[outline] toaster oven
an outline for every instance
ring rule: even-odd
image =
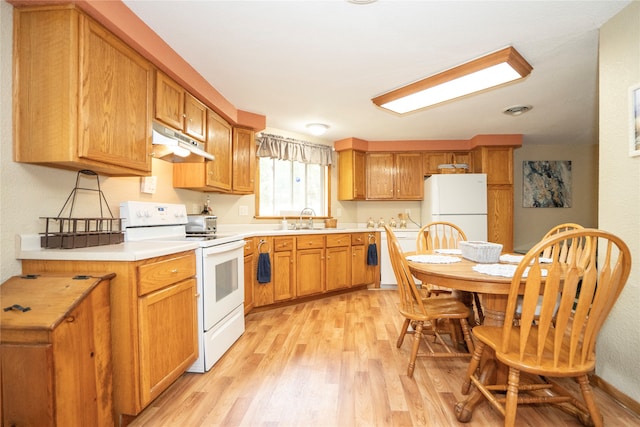
[[[194,234],[216,234],[217,230],[217,217],[210,215],[188,215],[188,221],[186,225],[186,232]]]

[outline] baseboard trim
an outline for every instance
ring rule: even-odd
[[[640,417],[640,403],[634,400],[608,383],[598,376],[594,374],[589,375],[589,379],[592,385],[596,386],[601,389],[615,400],[620,404],[636,414]]]

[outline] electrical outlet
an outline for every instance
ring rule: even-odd
[[[336,217],[341,217],[342,215],[342,210],[341,208],[337,208],[336,211]]]
[[[157,176],[146,176],[141,178],[141,186],[140,190],[142,193],[153,194],[156,192],[157,184]]]
[[[247,216],[248,214],[248,206],[244,205],[240,205],[242,206],[239,206],[239,211],[238,215],[241,216]]]

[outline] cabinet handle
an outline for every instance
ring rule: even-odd
[[[174,274],[178,273],[178,269],[172,269],[170,272]]]

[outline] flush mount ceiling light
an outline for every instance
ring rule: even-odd
[[[329,127],[328,125],[319,123],[311,123],[306,126],[310,133],[316,136],[319,136],[325,133]]]
[[[413,111],[506,83],[512,81],[523,78],[530,74],[533,68],[513,47],[508,47],[455,67],[376,97],[372,99],[373,103],[381,107],[397,113],[402,114]]]
[[[515,106],[509,107],[504,110],[503,113],[509,115],[514,116],[518,116],[525,113],[529,111],[533,108],[531,105],[517,105]]]

